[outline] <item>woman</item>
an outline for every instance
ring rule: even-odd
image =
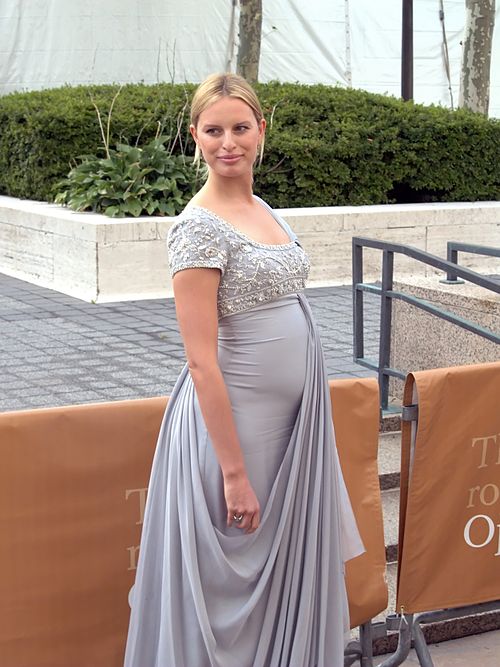
[[[208,168],[207,181],[173,225],[167,238],[178,320],[188,362],[176,383],[162,424],[150,480],[125,661],[126,667],[341,667],[346,633],[349,627],[342,563],[363,551],[336,457],[327,381],[320,342],[303,290],[310,265],[292,230],[266,204],[252,193],[253,165],[262,153],[266,125],[256,94],[239,75],[211,75],[197,90],[192,103],[190,131]]]

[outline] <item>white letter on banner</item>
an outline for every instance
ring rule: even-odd
[[[495,529],[495,524],[489,516],[483,515],[476,515],[469,520],[466,525],[464,531],[464,538],[468,546],[475,548],[481,548],[489,544],[493,537]],[[470,531],[472,524],[475,520],[480,518],[484,519],[488,523],[489,531],[487,539],[481,544],[475,544],[471,542],[470,535]]]

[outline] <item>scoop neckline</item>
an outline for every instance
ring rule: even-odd
[[[193,209],[197,209],[205,212],[222,223],[237,235],[243,238],[247,241],[256,246],[266,248],[287,248],[295,245],[295,241],[290,239],[288,242],[280,244],[272,244],[260,242],[254,239],[238,229],[235,226],[213,211],[202,206],[196,205],[192,205],[185,209],[186,213]],[[285,228],[281,226],[277,219],[276,221],[282,228],[289,237],[289,235]],[[272,217],[275,219],[273,214],[271,213]],[[259,203],[260,206],[264,207]]]

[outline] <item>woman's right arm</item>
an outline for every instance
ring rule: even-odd
[[[178,322],[183,340],[189,369],[196,391],[202,414],[220,465],[224,481],[224,490],[227,507],[227,522],[229,526],[234,522],[233,515],[244,515],[243,522],[233,524],[249,532],[256,530],[260,521],[260,510],[258,501],[248,479],[227,389],[218,361],[218,343],[217,294],[220,278],[220,270],[211,268],[193,268],[179,271],[174,275],[173,284]]]

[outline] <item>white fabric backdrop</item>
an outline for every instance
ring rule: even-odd
[[[0,0],[0,93],[76,84],[124,82],[199,81],[211,72],[234,68],[237,49],[238,11],[231,0]],[[264,0],[260,79],[346,85],[398,96],[400,92],[401,0]],[[438,0],[414,0],[415,99],[419,102],[451,105],[444,65]],[[461,0],[444,0],[454,100],[457,105],[465,1]],[[498,6],[492,63],[490,115],[500,117],[500,10]]]

